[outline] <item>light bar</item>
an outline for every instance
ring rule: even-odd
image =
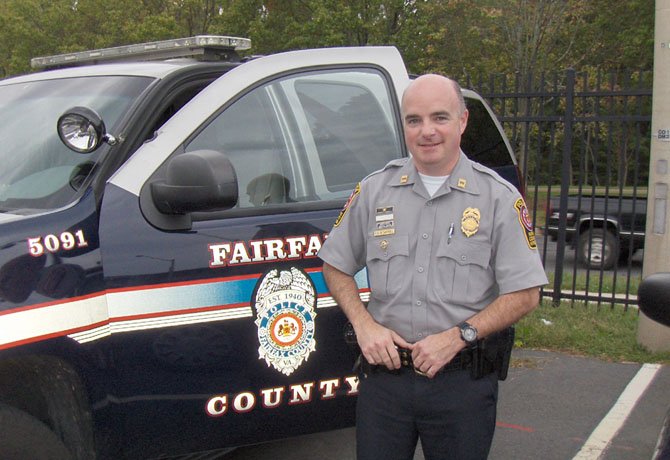
[[[86,51],[42,57],[31,58],[31,67],[36,68],[41,68],[72,65],[95,62],[153,60],[169,59],[173,58],[206,56],[212,54],[219,56],[224,55],[228,52],[233,52],[251,49],[251,42],[248,38],[208,35],[200,35],[192,37],[167,40]]]

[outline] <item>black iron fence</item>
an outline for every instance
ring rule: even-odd
[[[556,304],[562,300],[592,302],[599,304],[635,304],[638,284],[641,278],[650,148],[652,99],[652,73],[648,71],[612,73],[605,74],[597,70],[580,72],[568,71],[528,77],[493,75],[486,80],[467,79],[463,85],[474,89],[487,99],[498,116],[514,148],[527,185],[526,197],[532,213],[550,283],[542,294],[551,297]]]

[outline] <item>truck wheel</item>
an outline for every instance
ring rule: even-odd
[[[0,458],[8,460],[22,460],[26,459],[43,460],[68,460],[72,458],[71,454],[58,436],[46,425],[36,418],[25,412],[4,404],[0,403]]]
[[[619,256],[618,243],[617,237],[608,230],[601,228],[594,228],[593,230],[582,233],[579,238],[578,252],[577,256],[580,263],[585,266],[594,269],[598,269],[602,268],[606,270],[614,269]]]

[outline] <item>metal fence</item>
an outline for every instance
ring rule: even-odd
[[[531,210],[550,284],[542,292],[557,304],[562,300],[610,305],[623,304],[626,308],[637,301],[637,286],[641,278],[646,203],[651,135],[652,73],[648,71],[604,73],[597,70],[581,72],[568,70],[549,75],[513,76],[495,75],[481,80],[466,79],[464,86],[473,88],[486,98],[498,116],[515,150],[519,164],[526,179],[526,199]]]

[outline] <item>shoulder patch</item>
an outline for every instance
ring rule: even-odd
[[[344,206],[335,222],[334,227],[338,227],[346,214],[349,207],[354,200],[360,192],[360,181],[354,189]]]
[[[518,198],[515,203],[514,207],[518,215],[518,219],[523,231],[528,245],[530,249],[537,249],[537,244],[535,234],[533,228],[532,222],[529,215],[527,207],[523,198]]]

